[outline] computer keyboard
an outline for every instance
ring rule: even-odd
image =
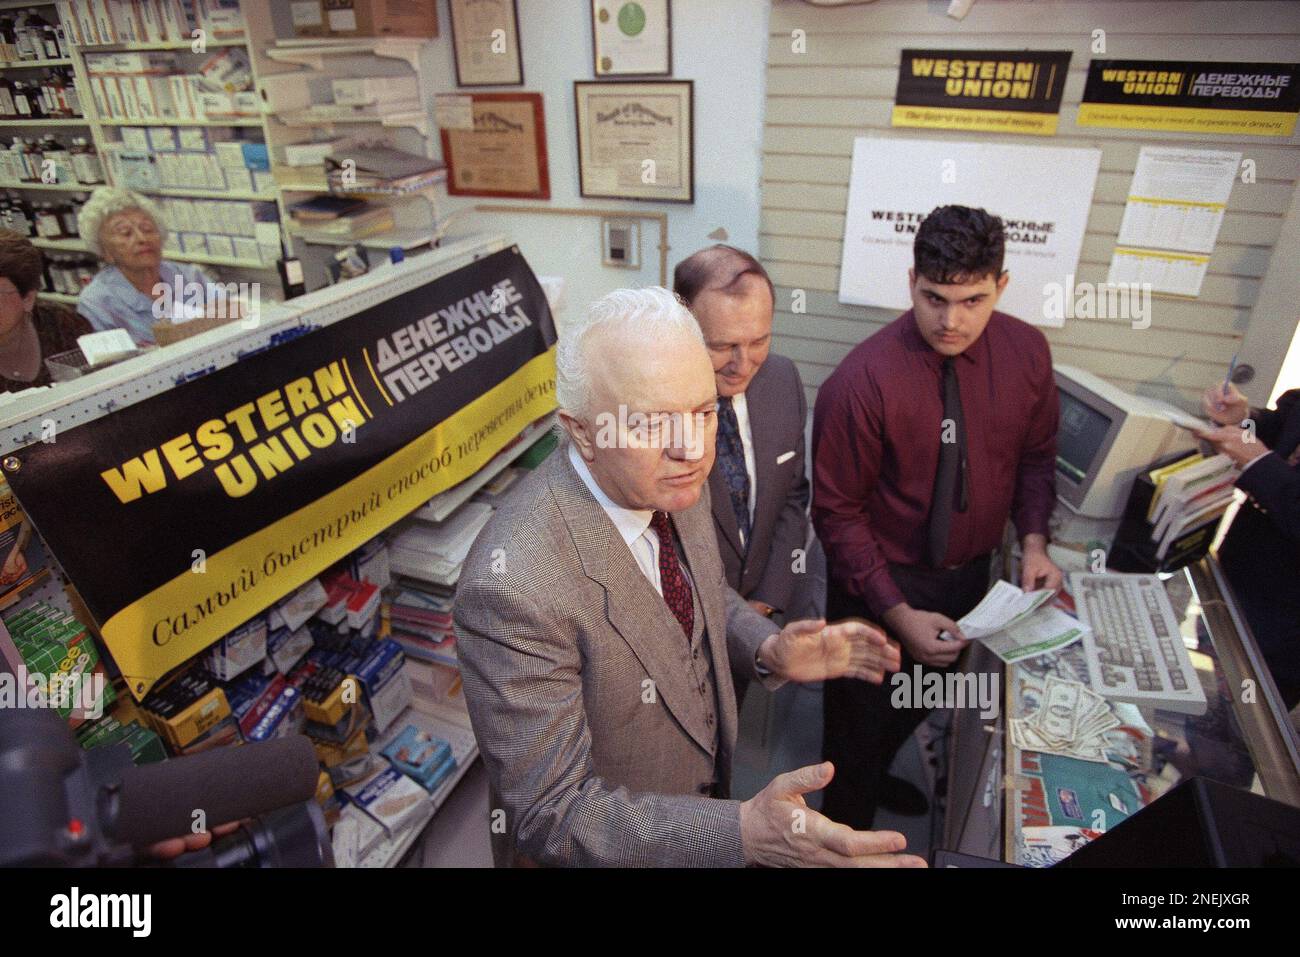
[[[1152,575],[1132,575],[1073,573],[1070,577],[1071,590],[1080,619],[1092,630],[1083,640],[1092,689],[1105,697],[1199,716],[1207,710],[1206,698],[1181,637],[1174,613],[1159,577]]]

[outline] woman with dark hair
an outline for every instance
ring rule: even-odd
[[[66,307],[37,299],[43,270],[42,254],[28,239],[11,230],[0,230],[0,391],[16,391],[50,384],[50,375],[45,363],[45,358],[77,348],[77,338],[93,331],[89,322]]]

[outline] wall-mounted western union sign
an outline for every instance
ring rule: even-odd
[[[1070,51],[906,50],[902,51],[892,126],[899,126],[1042,135],[1055,135],[1063,89],[1071,55]]]
[[[1300,68],[1296,64],[1171,61],[1092,60],[1077,120],[1077,125],[1212,134],[1290,136],[1294,131],[1300,95],[1297,85]]]

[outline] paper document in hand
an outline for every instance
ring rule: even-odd
[[[958,622],[964,636],[969,639],[979,639],[1007,627],[1017,619],[1027,615],[1051,598],[1055,594],[1050,588],[1028,593],[1004,580],[998,580],[976,607]]]
[[[1081,639],[1088,628],[1060,609],[1046,604],[1056,593],[1050,589],[1026,592],[1007,582],[999,580],[975,608],[958,622],[965,637],[980,641],[1006,663],[1020,661],[1063,648]]]

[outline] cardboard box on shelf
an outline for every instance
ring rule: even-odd
[[[291,0],[290,4],[295,35],[302,37],[373,37],[396,36],[420,38],[433,38],[439,36],[436,0],[403,0],[399,3],[388,0]]]

